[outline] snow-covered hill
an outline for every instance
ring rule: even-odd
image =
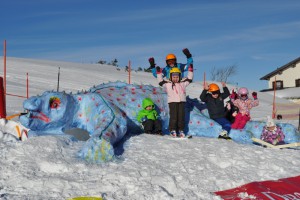
[[[100,196],[105,193],[108,199],[221,199],[212,194],[212,192],[231,188],[253,181],[271,180],[299,175],[300,156],[299,151],[286,149],[282,150],[266,149],[258,146],[238,144],[232,141],[195,137],[189,140],[174,141],[169,138],[143,134],[132,138],[126,143],[124,154],[116,161],[100,165],[88,164],[77,158],[76,154],[81,147],[84,141],[74,142],[67,138],[47,136],[32,138],[24,142],[0,142],[0,166],[1,170],[0,179],[0,199],[65,199],[77,196]],[[118,71],[115,67],[107,65],[71,63],[15,58],[7,58],[7,92],[13,94],[26,95],[26,73],[29,73],[29,96],[41,94],[44,90],[57,90],[58,68],[60,66],[60,91],[75,92],[79,90],[86,90],[95,85],[106,82],[119,80],[128,82],[128,73],[122,69]],[[255,108],[251,111],[253,119],[265,119],[267,115],[271,115],[273,98],[272,94],[258,92],[260,106]],[[132,71],[131,83],[158,85],[150,73]],[[12,96],[7,96],[7,115],[23,112],[22,103],[23,99]],[[202,82],[194,82],[188,88],[187,93],[194,98],[198,98],[202,90]],[[289,103],[286,99],[276,98],[276,102]],[[297,126],[298,120],[288,121]],[[229,85],[229,90],[234,87]],[[251,90],[251,86],[246,86]]]

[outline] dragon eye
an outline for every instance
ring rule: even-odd
[[[60,106],[60,102],[61,103],[59,98],[57,97],[51,97],[49,103],[50,108],[52,109],[56,109]]]

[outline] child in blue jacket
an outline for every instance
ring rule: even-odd
[[[186,77],[188,70],[189,66],[193,65],[193,59],[190,51],[186,48],[182,50],[185,55],[186,55],[187,59],[187,64],[177,63],[177,59],[175,55],[173,54],[168,54],[166,57],[166,62],[167,66],[162,70],[163,78],[164,78],[165,76],[168,81],[170,78],[169,76],[171,68],[175,67],[179,68],[182,74],[182,77],[180,78]],[[152,73],[155,78],[157,78],[157,75],[155,67],[156,65],[153,57],[152,56],[149,60],[150,65],[149,69],[151,69]]]

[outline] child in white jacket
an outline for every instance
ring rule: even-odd
[[[179,134],[179,137],[185,137],[184,129],[185,125],[185,113],[186,91],[186,87],[192,82],[193,76],[193,65],[191,64],[188,69],[188,73],[187,78],[185,78],[181,80],[181,73],[180,69],[176,68],[172,68],[170,71],[170,79],[168,80],[164,80],[162,76],[162,71],[160,67],[156,67],[157,77],[160,86],[165,86],[168,97],[169,111],[170,118],[169,123],[169,128],[171,136],[176,137],[177,137],[177,130]]]

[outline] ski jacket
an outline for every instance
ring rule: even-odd
[[[273,131],[269,130],[265,127],[264,127],[262,132],[261,139],[264,140],[264,141],[272,144],[275,145],[278,143],[280,143],[284,142],[284,138],[285,138],[284,134],[281,128],[282,127],[276,126],[274,130]]]
[[[155,111],[155,106],[153,102],[150,98],[146,98],[144,99],[143,100],[142,105],[143,109],[139,111],[138,116],[137,114],[137,118],[138,122],[143,122],[140,120],[144,117],[147,117],[147,119],[154,120],[156,120],[158,118],[158,114],[156,110]],[[152,110],[146,110],[146,106],[147,108],[148,106],[152,106]]]
[[[173,66],[179,68],[181,72],[181,76],[182,78],[187,76],[188,69],[191,64],[193,64],[193,60],[191,56],[190,58],[187,59],[187,64],[177,63],[175,64],[177,65]],[[164,68],[163,68],[162,72],[163,76],[163,79],[165,76],[168,80],[170,77],[170,70],[173,68],[168,65]],[[153,68],[152,71],[153,76],[156,78],[157,78],[157,75],[156,68]]]
[[[208,93],[208,90],[203,90],[200,96],[201,101],[206,103],[208,111],[209,114],[211,119],[214,119],[221,118],[225,117],[224,98],[225,100],[230,94],[230,93],[227,87],[223,87],[223,93],[220,93],[219,97],[217,98],[213,98],[211,93]]]
[[[232,123],[234,123],[235,120],[235,116],[234,118],[233,113],[236,113],[234,112],[238,113],[239,111],[239,109],[235,106],[234,105],[231,100],[230,100],[226,102],[225,109],[225,117]],[[229,109],[227,104],[229,104],[230,109]]]
[[[233,104],[237,107],[238,107],[239,111],[242,115],[246,115],[250,116],[250,109],[253,107],[255,107],[259,105],[259,101],[258,99],[252,100],[254,99],[249,99],[249,98],[245,100],[239,99],[239,98],[235,100],[232,100]]]
[[[168,80],[164,80],[163,77],[162,73],[157,74],[157,79],[159,83],[160,86],[164,86],[166,90],[168,97],[168,103],[177,102],[186,102],[186,87],[192,82],[193,76],[193,72],[189,70],[188,73],[187,78],[182,79],[179,83],[174,83]]]

